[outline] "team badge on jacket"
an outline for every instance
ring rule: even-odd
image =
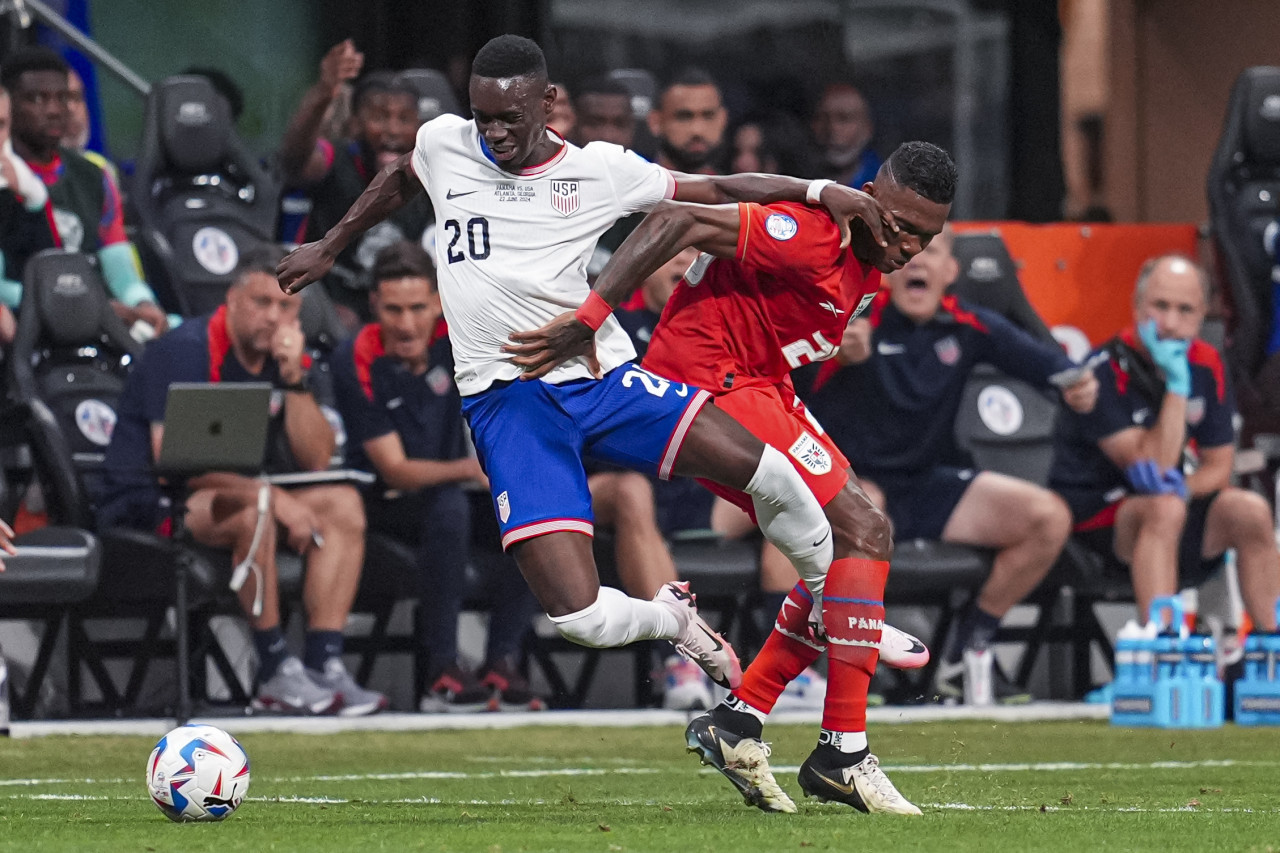
[[[579,209],[580,202],[579,189],[579,182],[575,180],[552,180],[550,184],[552,207],[564,217],[571,215]]]
[[[954,336],[949,335],[935,342],[935,350],[939,359],[944,365],[951,366],[956,364],[959,359],[961,351],[959,344]]]

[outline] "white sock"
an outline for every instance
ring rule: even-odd
[[[812,593],[821,594],[827,573],[834,556],[834,544],[830,526],[820,505],[799,474],[783,454],[772,446],[766,445],[757,469],[747,486],[761,531],[792,563]]]
[[[819,744],[829,744],[837,748],[840,752],[852,754],[868,749],[868,739],[865,731],[857,732],[840,732],[822,729],[820,735]]]
[[[561,635],[578,644],[594,648],[606,648],[622,646],[641,640],[658,639],[674,640],[680,629],[679,621],[670,608],[654,602],[631,598],[615,588],[601,587],[596,601],[582,610],[559,617],[549,617]]]

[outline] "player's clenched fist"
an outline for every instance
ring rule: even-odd
[[[856,318],[846,325],[836,357],[837,361],[843,365],[857,364],[867,360],[871,354],[871,343],[872,331],[870,322],[864,318]]]

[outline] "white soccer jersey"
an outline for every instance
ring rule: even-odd
[[[674,193],[675,184],[670,172],[618,146],[595,141],[582,149],[566,142],[549,161],[516,174],[501,170],[483,148],[475,121],[444,114],[419,128],[412,164],[429,195],[436,214],[436,263],[440,291],[456,364],[456,381],[463,396],[479,393],[496,381],[517,379],[522,373],[501,350],[512,332],[532,330],[581,305],[589,293],[585,267],[600,236],[622,216],[650,208]],[[601,369],[607,371],[635,357],[634,348],[618,322],[611,315],[596,334],[596,350]],[[555,383],[592,376],[585,358],[575,358],[555,368],[544,380]]]

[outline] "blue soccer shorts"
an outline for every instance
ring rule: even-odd
[[[554,385],[539,380],[498,383],[483,392],[463,398],[463,407],[481,463],[489,479],[504,549],[524,539],[559,531],[572,531],[593,535],[591,497],[583,464],[583,456],[668,479],[691,424],[711,395],[694,387],[664,379],[631,363],[615,368],[599,380],[585,379]]]

